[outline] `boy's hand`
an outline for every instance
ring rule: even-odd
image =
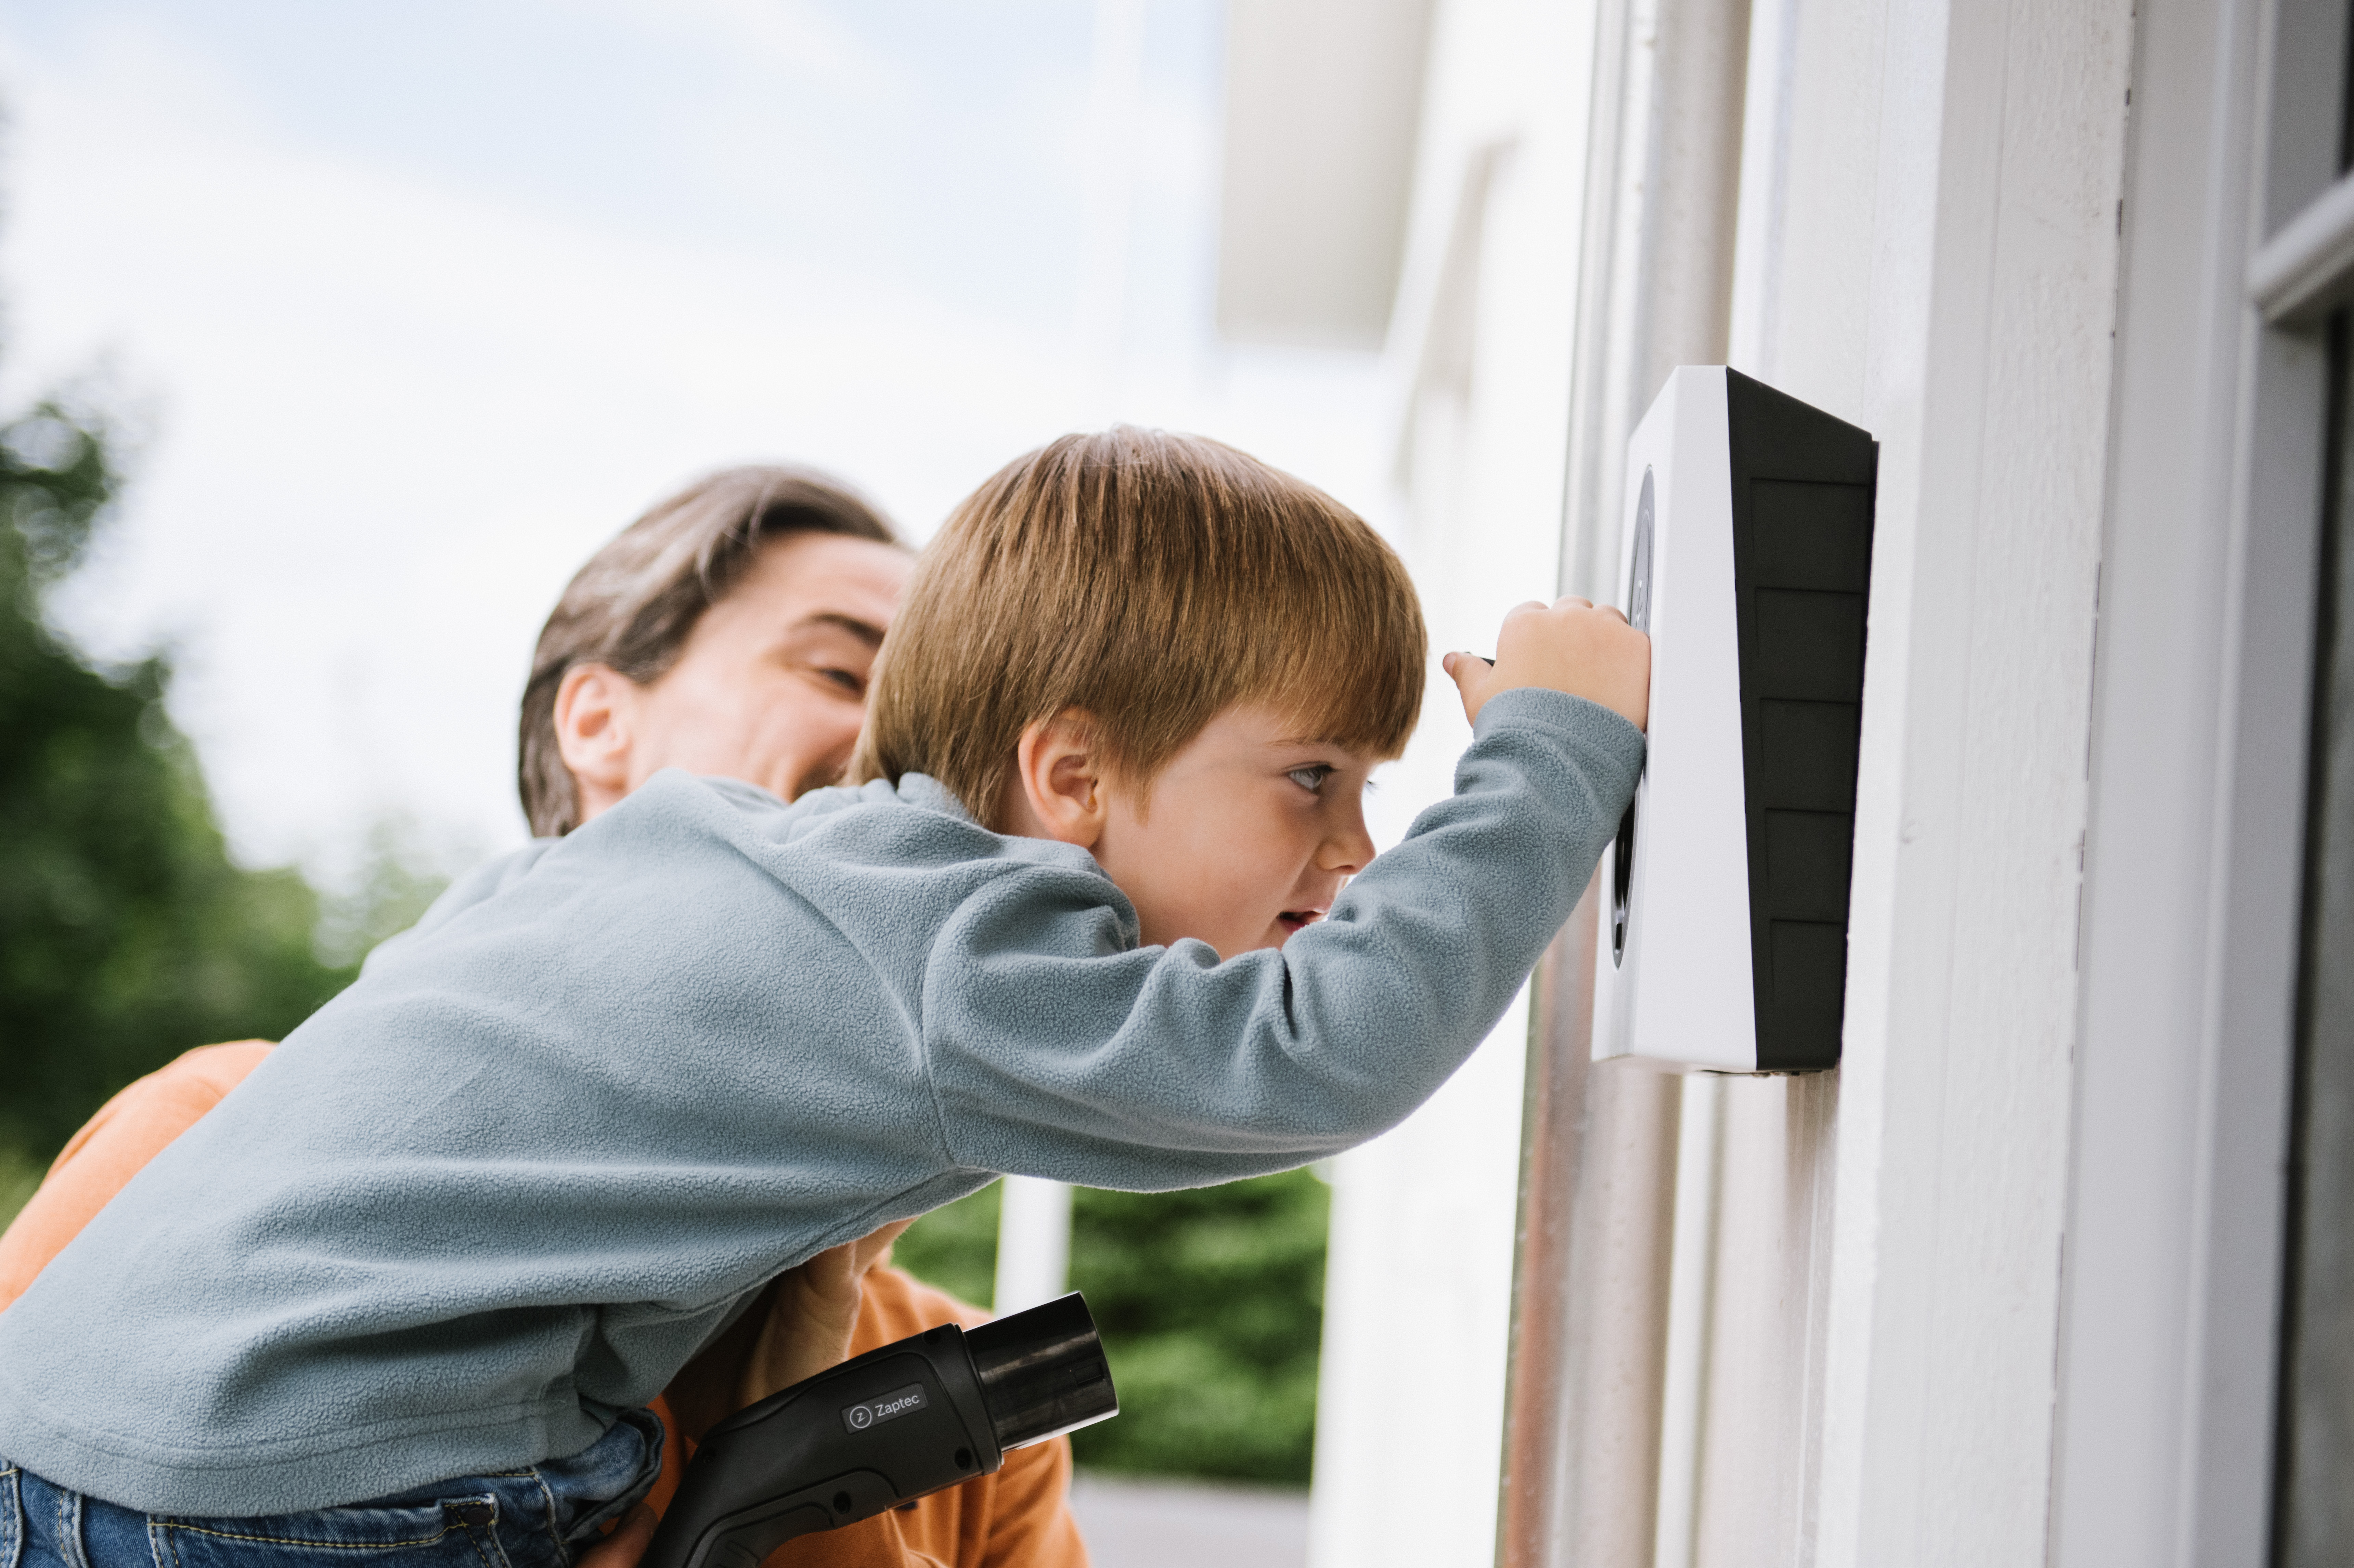
[[[1532,600],[1507,613],[1498,638],[1497,657],[1492,664],[1476,655],[1451,652],[1442,664],[1458,685],[1468,718],[1474,722],[1489,698],[1504,690],[1532,686],[1548,688],[1593,701],[1621,715],[1639,728],[1647,728],[1650,651],[1649,637],[1630,626],[1618,609],[1572,595],[1547,606]]]

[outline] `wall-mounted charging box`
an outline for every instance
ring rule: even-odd
[[[1647,766],[1633,805],[1596,877],[1606,904],[1597,955],[1594,1056],[1639,1058],[1670,1070],[1769,1074],[1832,1068],[1840,1060],[1877,452],[1870,434],[1727,368],[1676,368],[1629,441],[1617,603],[1653,639]]]

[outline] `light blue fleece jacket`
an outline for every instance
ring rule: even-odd
[[[324,1507],[575,1453],[652,1395],[772,1277],[821,1249],[965,1195],[1005,1171],[1138,1191],[1176,1188],[1280,1171],[1346,1149],[1394,1125],[1434,1092],[1490,1029],[1577,897],[1635,788],[1643,737],[1607,709],[1547,691],[1514,690],[1485,705],[1455,788],[1287,946],[1224,960],[1197,940],[1140,948],[1133,908],[1084,850],[986,832],[930,779],[819,792],[790,806],[750,786],[666,772],[578,832],[474,875],[142,1171],[0,1318],[0,1455],[57,1483],[149,1512],[240,1515]]]

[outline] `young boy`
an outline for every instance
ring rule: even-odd
[[[1213,442],[1119,429],[1061,440],[1010,466],[957,510],[927,556],[883,655],[852,788],[786,804],[749,786],[666,773],[567,838],[538,843],[465,883],[127,1186],[0,1320],[0,1531],[24,1568],[401,1554],[403,1563],[554,1563],[651,1482],[656,1436],[639,1407],[785,1267],[1017,1171],[1105,1186],[1161,1189],[1278,1171],[1361,1142],[1419,1105],[1485,1034],[1569,909],[1630,796],[1640,764],[1649,645],[1614,614],[1569,601],[1508,618],[1495,663],[1449,657],[1476,729],[1456,791],[1374,866],[1359,805],[1368,772],[1404,746],[1420,703],[1425,634],[1404,570],[1367,527],[1320,493]]]

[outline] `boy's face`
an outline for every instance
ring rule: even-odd
[[[1161,770],[1145,799],[1099,766],[1081,728],[1050,722],[1025,735],[1005,800],[1008,830],[1084,844],[1136,907],[1145,945],[1165,945],[1186,936],[1205,941],[1225,959],[1254,948],[1281,947],[1294,933],[1325,916],[1349,877],[1363,868],[1375,851],[1363,821],[1363,802],[1370,773],[1381,759],[1331,743],[1298,737],[1291,724],[1267,707],[1246,703],[1223,710]]]

